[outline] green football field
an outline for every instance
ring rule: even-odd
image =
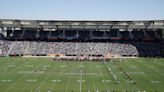
[[[149,58],[127,59],[121,59],[113,60],[109,62],[101,62],[81,61],[83,62],[77,61],[65,61],[55,62],[50,58],[31,58],[13,57],[15,58],[9,57],[0,57],[0,92],[164,92],[164,59],[160,58]]]

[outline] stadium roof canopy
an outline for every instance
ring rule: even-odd
[[[29,28],[42,29],[55,31],[57,29],[77,29],[75,30],[82,29],[96,29],[100,30],[113,29],[164,29],[164,20],[146,20],[128,21],[102,21],[98,20],[93,21],[81,20],[26,20],[8,19],[0,19],[0,26],[2,29],[6,27],[9,28],[16,28],[20,29],[25,28],[23,29]]]

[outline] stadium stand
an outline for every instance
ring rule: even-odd
[[[163,52],[162,48],[162,44],[163,40],[162,37],[163,27],[158,25],[154,25],[148,26],[149,22],[157,22],[156,24],[164,23],[163,21],[40,21],[30,20],[32,21],[19,20],[20,24],[17,20],[10,20],[2,19],[0,22],[5,23],[11,23],[9,24],[4,24],[1,26],[0,37],[0,56],[17,55],[21,56],[24,55],[35,55],[39,56],[53,54],[60,54],[68,56],[84,55],[95,56],[117,55],[118,56],[132,56],[157,57],[161,56]],[[15,21],[18,23],[15,25]]]

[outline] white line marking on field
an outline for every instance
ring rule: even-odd
[[[17,83],[18,85],[19,81],[15,81],[17,82],[13,82],[15,83],[11,85],[4,91],[6,92],[16,85]],[[18,67],[14,69],[17,70],[18,70],[22,68],[22,66],[23,68],[25,64],[27,64],[27,62],[23,64],[22,64]],[[22,80],[26,78],[27,76],[26,74],[25,76],[19,79],[20,80]]]
[[[24,86],[22,90],[19,92],[23,92],[21,91],[23,90],[29,86],[30,85],[25,85],[27,86]],[[38,74],[33,77],[35,78],[39,77],[39,74]],[[37,67],[41,67],[39,65],[33,70],[37,69]],[[34,81],[37,82],[37,81],[38,80]],[[37,90],[39,90],[38,88]],[[39,73],[39,72],[38,71],[38,73]],[[42,80],[42,82],[43,82],[43,81]]]
[[[97,66],[95,66],[99,68],[104,66]]]
[[[67,83],[65,90],[65,92],[67,92],[68,86],[70,82],[71,78],[71,76],[70,76]]]
[[[61,70],[59,74],[57,79],[61,78],[60,77],[61,74],[62,76],[62,71],[65,71],[63,70],[65,69]],[[56,84],[55,82],[51,87],[51,90],[53,90]]]
[[[37,89],[41,89],[40,88],[48,78],[52,73],[50,71],[47,76],[46,75],[46,79],[45,77],[44,79],[37,88]]]
[[[161,81],[156,80],[152,80],[151,82],[152,84],[155,83],[161,83]]]
[[[99,73],[86,73],[81,75],[98,75],[96,76],[102,75],[102,73],[98,74]],[[67,75],[80,75],[82,73],[64,73]]]
[[[55,80],[57,79],[53,80],[49,80],[52,82],[57,83],[62,81],[60,80]]]
[[[98,69],[99,71],[102,75],[105,80],[105,77],[101,69]],[[106,81],[105,86],[109,89],[107,82]]]
[[[93,76],[92,74],[92,79],[94,87],[95,92],[96,90],[95,83],[93,77]]]
[[[80,70],[80,74],[81,72],[80,77],[80,92],[81,92],[82,88],[82,74],[83,72],[81,68]],[[81,61],[81,65],[82,67],[82,63]]]
[[[12,82],[14,80],[10,79],[2,79],[4,80],[0,80],[0,82]]]

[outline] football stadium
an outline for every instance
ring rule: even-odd
[[[6,19],[0,19],[0,88],[0,92],[164,92],[164,61],[163,57],[164,55],[164,20],[154,20],[148,21],[144,20],[140,21],[96,21],[56,20],[28,20]]]

